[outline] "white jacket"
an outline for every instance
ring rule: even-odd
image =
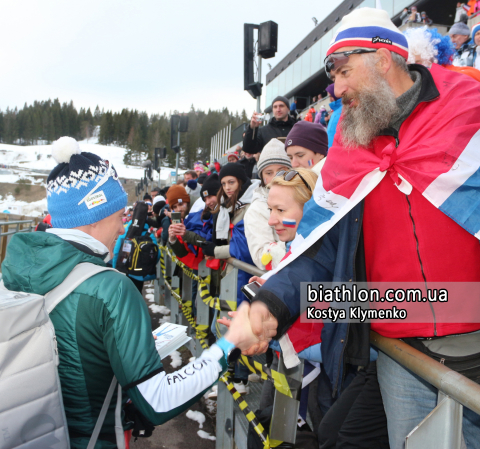
[[[267,252],[267,249],[271,243],[277,243],[278,249],[282,250],[280,260],[276,261],[274,257],[274,265],[278,264],[281,259],[286,254],[285,243],[280,241],[274,229],[268,225],[270,213],[267,206],[268,188],[259,186],[254,192],[251,204],[244,217],[245,233],[251,257],[256,266],[260,269],[265,270],[265,266],[261,263],[262,255]]]

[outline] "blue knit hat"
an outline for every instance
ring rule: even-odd
[[[120,182],[113,165],[93,153],[81,152],[78,142],[74,139],[69,137],[62,137],[52,144],[52,156],[58,164],[52,171],[47,180],[47,200],[49,213],[51,214],[53,227],[69,229],[95,223],[123,209],[127,204],[127,195]]]

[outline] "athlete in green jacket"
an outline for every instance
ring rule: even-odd
[[[172,374],[165,373],[153,339],[150,318],[143,298],[129,278],[117,272],[105,271],[86,280],[58,305],[50,315],[56,333],[60,361],[59,372],[72,449],[86,448],[114,374],[123,388],[125,398],[130,398],[138,409],[154,424],[161,424],[189,407],[213,384],[226,369],[226,355],[236,346],[255,336],[249,332],[248,311],[234,323],[224,338],[203,353],[198,359]],[[54,144],[52,153],[59,164],[51,173],[47,182],[48,207],[52,217],[53,228],[49,231],[14,235],[8,245],[6,258],[2,266],[3,281],[7,289],[44,295],[61,283],[78,263],[87,262],[103,266],[109,258],[116,238],[123,233],[122,216],[127,197],[110,163],[91,153],[80,153],[77,142],[69,138],[62,138]],[[97,444],[96,449],[115,449],[114,415],[116,399],[114,395]]]

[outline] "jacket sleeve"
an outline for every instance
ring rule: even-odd
[[[182,243],[177,239],[176,240],[173,244],[169,240],[167,244],[171,247],[175,254],[178,258],[182,258],[186,256],[188,252]]]
[[[262,142],[263,142],[261,134],[261,127],[256,127],[258,128],[253,129],[249,126],[248,126],[243,139],[243,151],[250,154],[255,154],[261,151],[262,147],[263,147]]]
[[[230,250],[230,245],[223,245],[221,246],[216,246],[214,252],[216,260],[217,259],[227,259],[231,257]]]
[[[103,290],[103,295],[109,299],[103,301],[104,307],[102,325],[104,343],[114,374],[137,408],[155,425],[161,424],[182,412],[198,399],[218,379],[220,374],[226,370],[226,363],[223,350],[215,344],[193,362],[173,373],[166,374],[155,346],[151,328],[151,320],[142,297],[133,284],[125,277],[116,273],[109,274],[111,280]]]
[[[162,243],[164,243],[168,242],[168,230],[170,226],[171,222],[169,218],[165,216],[162,221],[162,230],[161,237]]]
[[[332,280],[334,271],[336,248],[332,247],[332,242],[327,238],[327,234],[304,253],[280,271],[268,279],[255,297],[253,301],[261,301],[266,304],[272,314],[278,321],[277,335],[273,338],[278,339],[285,334],[302,312],[300,299],[302,282],[328,282]]]
[[[249,252],[254,263],[260,270],[265,270],[265,266],[261,262],[262,257],[271,243],[276,243],[282,249],[285,255],[285,244],[282,242],[275,239],[274,231],[272,229],[268,224],[267,208],[265,204],[259,201],[255,201],[248,209],[245,215],[244,221],[245,225],[245,235],[247,240]]]

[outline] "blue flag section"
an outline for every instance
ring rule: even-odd
[[[212,241],[213,223],[213,216],[211,215],[208,220],[202,220],[202,215],[203,211],[199,211],[192,214],[189,214],[185,220],[184,219],[184,224],[187,230],[194,232],[204,238],[208,241]],[[191,244],[188,244],[188,247],[197,257],[198,253],[197,247]]]

